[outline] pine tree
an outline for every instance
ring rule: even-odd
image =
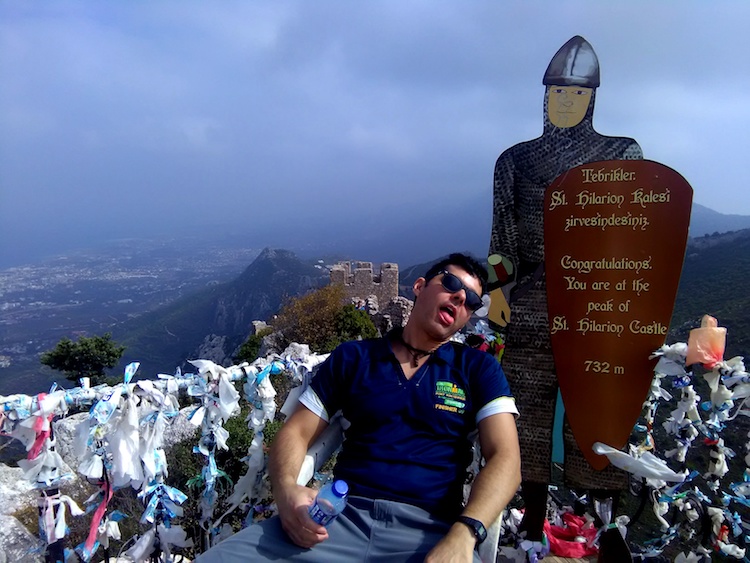
[[[111,338],[111,334],[107,333],[101,336],[81,337],[75,342],[67,338],[61,339],[53,349],[42,354],[40,360],[42,364],[64,373],[67,379],[76,382],[82,377],[90,377],[92,387],[105,382],[105,368],[113,368],[118,362],[124,353],[125,347],[117,345]]]

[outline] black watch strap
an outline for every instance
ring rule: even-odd
[[[476,519],[463,515],[458,517],[457,521],[462,523],[470,527],[474,534],[477,540],[477,544],[481,544],[487,537],[487,531],[485,527],[482,522]]]

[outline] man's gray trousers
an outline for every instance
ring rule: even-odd
[[[427,554],[445,535],[452,523],[436,519],[424,510],[411,505],[397,502],[351,497],[344,511],[328,527],[329,539],[309,549],[302,548],[292,543],[282,529],[279,517],[274,517],[250,526],[220,543],[196,559],[196,563],[244,563],[258,561],[290,561],[332,563],[349,563],[356,562],[379,563],[422,562]],[[475,550],[474,563],[481,563]]]

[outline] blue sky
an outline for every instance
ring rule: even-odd
[[[693,185],[695,201],[722,213],[750,215],[746,168],[750,134],[749,2],[470,1],[226,1],[156,0],[148,2],[36,1],[0,0],[0,253],[20,259],[40,251],[62,251],[73,245],[123,236],[197,232],[241,225],[264,232],[300,225],[315,233],[355,224],[373,229],[403,228],[415,214],[449,217],[454,206],[475,205],[478,228],[490,228],[492,167],[503,149],[541,134],[544,70],[557,49],[573,35],[582,35],[593,45],[602,68],[594,124],[599,133],[634,137],[647,157],[676,169]]]

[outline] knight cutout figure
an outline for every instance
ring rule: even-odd
[[[551,479],[552,435],[558,386],[550,338],[544,266],[543,202],[546,188],[561,174],[579,165],[595,161],[643,159],[641,148],[633,138],[604,136],[593,130],[593,116],[597,89],[600,84],[599,63],[592,46],[582,37],[576,36],[565,43],[553,57],[544,75],[544,128],[541,137],[512,146],[503,152],[497,160],[494,172],[493,221],[489,252],[490,278],[496,281],[490,286],[493,303],[489,318],[495,329],[505,332],[506,342],[503,364],[521,412],[519,427],[523,478],[522,493],[526,508],[522,528],[531,540],[541,540],[546,505],[547,485]],[[568,486],[596,492],[596,497],[617,498],[616,492],[627,485],[626,474],[611,466],[595,472],[582,455],[567,424],[564,429],[565,477]]]

